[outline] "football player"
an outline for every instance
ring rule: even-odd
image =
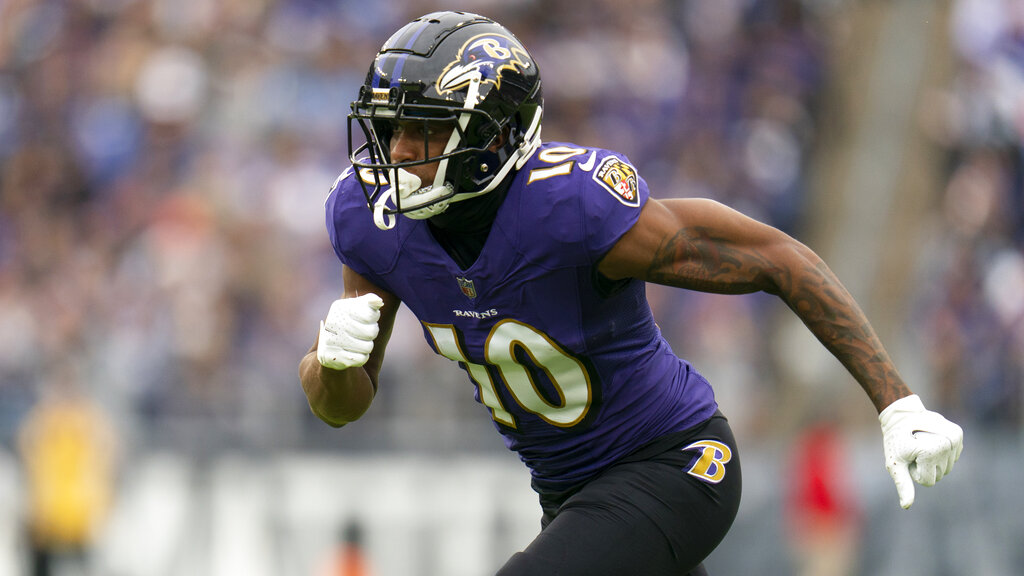
[[[879,413],[886,462],[904,509],[914,502],[914,482],[930,486],[950,471],[962,450],[962,429],[931,410],[906,385],[858,306],[817,254],[784,233],[709,199],[651,199],[646,183],[626,158],[610,150],[540,140],[543,105],[540,74],[535,60],[509,30],[487,18],[463,12],[438,12],[416,19],[396,32],[374,58],[349,118],[350,167],[336,181],[326,202],[328,236],[343,266],[344,294],[329,307],[316,343],[300,363],[301,382],[314,413],[333,427],[357,420],[371,404],[398,306],[403,303],[419,318],[427,345],[465,370],[497,431],[528,467],[542,508],[542,532],[498,572],[503,576],[558,574],[563,576],[705,574],[702,562],[730,529],[740,503],[741,473],[738,447],[707,380],[672,351],[657,327],[645,297],[645,282],[718,293],[768,292],[781,298],[858,381]]]

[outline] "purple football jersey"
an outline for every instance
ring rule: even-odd
[[[688,428],[710,417],[718,409],[710,385],[686,362],[675,355],[659,331],[647,302],[644,281],[630,280],[609,293],[598,286],[594,266],[635,222],[648,196],[647,185],[625,158],[610,151],[546,142],[517,173],[478,258],[468,269],[462,270],[433,237],[426,222],[400,217],[392,230],[377,229],[355,173],[350,169],[339,178],[327,201],[327,225],[331,241],[341,261],[372,282],[400,298],[422,323],[425,338],[434,351],[459,363],[476,386],[476,399],[486,406],[499,433],[531,470],[536,489],[543,491],[568,490],[658,436]]]

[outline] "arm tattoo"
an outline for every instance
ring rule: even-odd
[[[793,258],[774,259],[756,246],[747,247],[714,237],[708,228],[690,227],[679,231],[660,245],[651,260],[646,273],[647,281],[699,291],[729,294],[738,294],[763,291],[779,296],[822,343],[858,381],[878,409],[910,393],[862,310],[828,267],[809,250],[793,252]]]
[[[646,280],[657,283],[700,291],[730,294],[738,294],[764,290],[771,291],[769,286],[763,282],[771,265],[768,259],[754,250],[742,250],[734,247],[728,242],[714,238],[709,229],[702,227],[683,228],[660,246],[652,258],[646,274]]]

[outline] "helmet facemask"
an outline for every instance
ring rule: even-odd
[[[353,165],[358,171],[377,226],[383,230],[394,227],[396,213],[415,219],[425,219],[444,211],[450,202],[465,199],[464,195],[457,193],[476,157],[492,153],[487,149],[501,131],[499,124],[485,112],[472,109],[477,100],[478,82],[470,88],[463,109],[429,104],[408,103],[410,93],[394,88],[389,90],[373,89],[370,94],[371,104],[364,106],[366,93],[353,106],[353,112],[350,116],[349,141]],[[432,152],[428,144],[431,132],[440,129],[452,131],[441,153],[410,161],[392,162],[389,146],[397,123],[414,126],[422,122],[423,150]],[[438,165],[433,182],[424,183],[407,168],[434,163]],[[366,141],[363,145],[353,148],[351,123],[354,119],[359,123]],[[388,104],[374,104],[387,99]]]

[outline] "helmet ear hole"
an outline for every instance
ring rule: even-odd
[[[470,182],[465,183],[474,188],[478,188],[488,181],[493,178],[498,168],[507,158],[507,154],[504,154],[502,148],[498,147],[496,152],[490,150],[477,154],[474,160],[474,164],[470,177]]]

